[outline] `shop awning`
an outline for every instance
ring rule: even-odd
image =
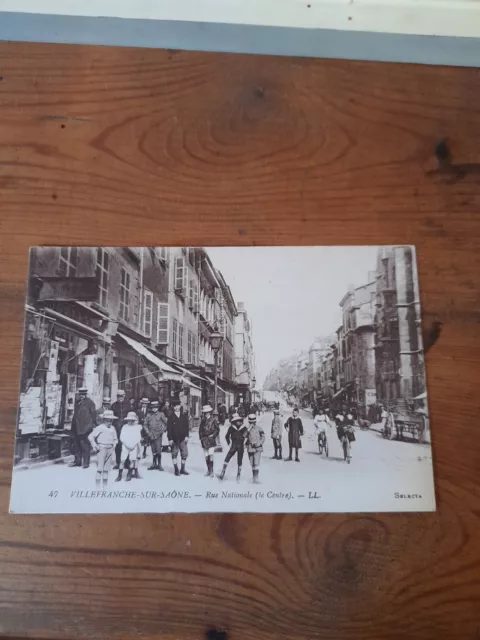
[[[192,396],[194,396],[200,398],[202,397],[202,389],[196,385],[185,379],[189,387],[191,397]]]
[[[124,334],[118,333],[117,335],[139,354],[156,366],[162,379],[180,381],[182,380],[182,374],[178,372],[152,353],[146,346]]]
[[[182,377],[181,381],[189,387],[189,388],[194,389],[201,391],[201,387],[200,387],[187,378],[183,376]]]
[[[173,367],[175,371],[181,372],[182,375],[191,377],[199,381],[209,383],[209,380],[196,373],[192,372],[191,370],[186,368],[180,361],[176,359],[171,357],[167,357],[168,363]],[[196,383],[199,384],[199,382]]]
[[[217,381],[217,386],[222,392],[226,394],[231,392],[226,391]],[[214,385],[214,379],[207,375],[208,380],[211,385]]]
[[[425,400],[427,398],[427,394],[428,393],[424,392],[413,398],[413,400]]]
[[[184,376],[188,376],[194,378],[192,379],[198,380],[197,384],[199,384],[199,382],[210,382],[206,378],[194,373],[191,371],[185,368],[181,368],[182,373]]]

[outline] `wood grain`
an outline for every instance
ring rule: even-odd
[[[480,163],[480,70],[198,53],[1,43],[0,48],[0,324],[1,328],[0,529],[0,634],[36,638],[201,638],[209,626],[226,629],[233,640],[307,639],[480,638],[480,590],[479,379],[480,343],[480,174],[469,167]],[[416,243],[425,323],[442,322],[443,330],[427,355],[438,505],[436,514],[263,516],[259,515],[23,517],[7,515],[21,340],[23,295],[28,245],[45,243],[92,244],[301,244]],[[446,139],[453,162],[468,168],[460,172],[437,172],[437,141]]]

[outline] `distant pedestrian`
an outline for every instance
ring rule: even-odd
[[[149,415],[149,398],[143,397],[140,402],[140,406],[137,412],[138,421],[142,427],[142,434],[143,458],[146,459],[146,453],[149,442],[148,436],[146,430],[144,429],[144,425],[148,415]]]
[[[214,477],[214,453],[220,431],[218,420],[213,414],[213,409],[209,404],[202,406],[202,416],[199,429],[199,437],[205,457],[207,468],[207,472],[205,475],[208,477]]]
[[[225,437],[227,444],[230,447],[225,458],[222,471],[219,475],[219,479],[223,480],[229,462],[234,455],[237,454],[237,482],[240,481],[245,445],[245,441],[248,433],[248,429],[244,424],[244,419],[238,414],[233,414],[230,420],[230,426]]]
[[[368,406],[367,414],[366,417],[369,422],[372,423],[376,422],[376,409],[374,404],[372,404]]]
[[[180,400],[176,399],[172,404],[173,410],[169,414],[167,422],[167,430],[168,438],[171,449],[172,460],[174,467],[174,472],[176,476],[189,474],[186,470],[186,461],[188,457],[189,420],[188,415],[182,408]],[[179,452],[181,457],[181,470],[179,470],[177,462]]]
[[[272,422],[271,432],[271,436],[273,441],[274,449],[274,454],[273,459],[282,460],[282,420],[280,416],[280,410],[275,408],[274,412],[274,416]]]
[[[165,399],[164,405],[162,410],[166,417],[168,418],[168,416],[172,413],[172,409],[171,402],[167,399],[166,401]]]
[[[257,418],[255,414],[248,414],[248,431],[246,443],[249,460],[252,468],[253,480],[255,484],[259,484],[259,470],[265,437],[264,431],[262,429],[257,423]]]
[[[152,451],[153,459],[152,464],[147,470],[156,470],[163,471],[161,460],[163,434],[167,431],[167,418],[164,412],[159,410],[159,401],[152,401],[150,405],[151,413],[146,417],[143,429],[149,439]]]
[[[111,408],[115,415],[114,426],[117,433],[118,442],[115,448],[115,464],[114,469],[120,469],[121,459],[122,445],[120,441],[120,433],[129,410],[129,402],[126,401],[125,395],[125,391],[121,389],[117,391],[117,400],[112,404]],[[135,402],[132,397],[129,401],[133,401],[133,405]]]
[[[225,404],[223,403],[218,403],[218,417],[219,423],[222,427],[225,423],[227,418],[227,409]]]
[[[118,442],[118,437],[113,422],[115,418],[114,412],[107,408],[101,417],[100,422],[89,435],[89,441],[94,451],[97,452],[97,462],[96,483],[98,487],[103,480],[103,488],[107,486],[109,472],[113,465],[114,453],[115,446]]]
[[[395,425],[395,421],[394,416],[391,410],[391,406],[390,404],[386,406],[388,407],[382,406],[381,416],[382,426],[382,431],[385,438],[391,439],[393,432],[393,428]]]
[[[126,421],[120,432],[120,441],[122,445],[121,462],[118,475],[116,481],[122,480],[122,475],[127,459],[129,460],[129,466],[126,480],[129,481],[134,477],[139,479],[138,466],[141,450],[141,437],[142,428],[138,420],[136,412],[129,412],[126,417]]]
[[[79,397],[75,404],[71,429],[74,441],[75,449],[75,460],[68,466],[88,468],[90,463],[91,447],[88,437],[97,423],[97,415],[94,402],[88,396],[88,391],[86,387],[79,388]]]
[[[285,428],[288,432],[289,454],[287,461],[292,461],[292,457],[293,449],[295,449],[295,461],[299,462],[299,450],[301,447],[301,437],[304,433],[303,424],[299,416],[299,412],[297,408],[295,408],[291,417],[290,416],[285,424]]]

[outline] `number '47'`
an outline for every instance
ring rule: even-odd
[[[48,497],[56,498],[58,495],[58,491],[54,490],[56,491],[51,491],[48,495],[50,496]]]

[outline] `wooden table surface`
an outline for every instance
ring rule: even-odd
[[[1,404],[0,635],[36,638],[202,638],[208,626],[227,630],[233,640],[301,639],[480,638],[480,488],[479,387],[480,335],[480,71],[473,69],[111,48],[1,43],[0,48],[0,251]],[[389,515],[229,515],[7,516],[18,384],[27,246],[44,243],[81,244],[378,244],[416,243],[425,329],[432,345],[427,356],[438,508],[435,514]],[[444,139],[452,155],[438,163],[434,147]]]

